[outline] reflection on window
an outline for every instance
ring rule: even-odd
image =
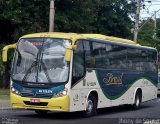
[[[49,80],[52,82],[63,82],[67,81],[68,77],[68,66],[66,62],[65,61],[65,52],[66,50],[64,42],[58,39],[47,39],[44,43],[42,53],[42,63],[39,72],[39,78],[38,82],[44,82],[45,79],[46,81]],[[42,79],[44,79],[43,80],[39,80]]]
[[[148,71],[155,72],[157,69],[156,61],[156,57],[157,55],[155,51],[143,49],[133,48],[123,46],[119,45],[115,45],[106,43],[92,42],[88,41],[84,41],[85,55],[85,60],[86,68],[94,68],[113,69],[131,70],[140,71]]]
[[[92,44],[90,43],[92,42],[86,41],[84,42],[82,43],[84,43],[85,55],[85,62],[86,68],[92,68],[94,64],[93,57],[91,49],[92,45],[91,47]]]
[[[82,41],[77,41],[77,48],[74,52],[74,56],[73,67],[73,73],[72,86],[74,84],[84,76],[84,57],[83,46]]]
[[[70,45],[70,41],[68,40],[62,39],[42,38],[35,38],[31,39],[21,39],[16,50],[16,52],[13,67],[13,71],[12,75],[14,80],[16,80],[26,82],[34,82],[47,83],[51,83],[66,82],[68,78],[69,69],[69,65],[68,64],[65,60],[65,56],[66,48]]]

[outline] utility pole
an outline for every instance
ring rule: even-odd
[[[157,28],[156,15],[156,13],[158,12],[154,11],[155,18],[154,21],[155,19],[154,24],[154,31],[153,38],[156,38],[156,32]]]
[[[54,32],[54,18],[55,14],[54,3],[55,0],[50,0],[50,12],[49,25],[49,32]]]
[[[145,24],[149,21],[150,18],[151,20],[154,15],[155,17],[155,14],[159,12],[160,10],[160,9],[156,11],[156,13],[152,14],[152,16],[147,19],[141,26],[140,28],[139,26],[139,30],[141,30]]]
[[[139,28],[139,24],[140,10],[141,4],[141,0],[137,0],[137,8],[136,12],[135,21],[134,34],[134,41],[137,42],[138,32]]]

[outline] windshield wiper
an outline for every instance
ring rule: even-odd
[[[44,72],[48,81],[49,81],[50,84],[51,82],[51,80],[47,71],[47,68],[45,64],[42,59],[43,57],[44,52],[43,54],[42,52],[41,61],[43,66],[42,66],[44,70]]]
[[[36,66],[37,64],[37,59],[36,62],[35,60],[27,71],[26,74],[25,74],[23,79],[22,82],[26,80],[27,78],[31,73],[32,68]]]
[[[31,73],[32,68],[36,66],[37,66],[38,55],[37,53],[36,59],[31,65],[24,76],[22,80],[22,82],[26,80],[27,78]]]

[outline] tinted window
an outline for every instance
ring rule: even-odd
[[[85,56],[85,64],[86,68],[93,68],[93,64],[94,64],[93,60],[93,56],[91,50],[92,52],[91,48],[92,50],[92,43],[88,41],[84,41],[83,44],[84,42]]]
[[[106,44],[106,54],[107,58],[106,62],[108,63],[107,68],[116,69],[127,69],[127,51],[126,47],[114,45],[110,45]]]
[[[88,41],[84,41],[85,55],[85,60],[86,68],[94,68],[113,69],[119,69],[126,70],[145,71],[157,71],[156,60],[157,55],[155,51],[150,51],[143,49],[132,48],[124,46],[119,45],[115,45],[107,43],[92,42]]]
[[[150,71],[157,71],[157,62],[156,64],[157,57],[157,53],[152,51],[147,51],[148,59],[147,57],[148,66],[146,67],[148,67]]]
[[[158,70],[155,68],[157,68],[156,65],[156,53],[151,51],[143,50],[132,48],[128,48],[127,51],[128,68],[129,69],[140,71],[154,71]]]
[[[106,58],[105,51],[105,44],[101,43],[93,43],[93,55],[95,60],[94,61],[94,67],[97,68],[106,68],[104,58]]]
[[[72,86],[74,84],[84,76],[84,58],[83,45],[82,41],[77,41],[77,48],[74,52],[73,67],[73,75]]]
[[[132,48],[128,48],[127,51],[127,55],[128,65],[128,69],[141,71],[142,70],[142,66],[140,62],[141,58],[141,50],[136,49]]]

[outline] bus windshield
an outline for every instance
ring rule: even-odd
[[[18,44],[16,51],[14,60],[13,64],[12,79],[18,81],[22,82],[39,83],[53,83],[66,82],[68,78],[69,72],[69,65],[65,60],[65,54],[67,46],[71,44],[70,40],[63,39],[43,38],[30,38],[26,39],[21,39]]]

